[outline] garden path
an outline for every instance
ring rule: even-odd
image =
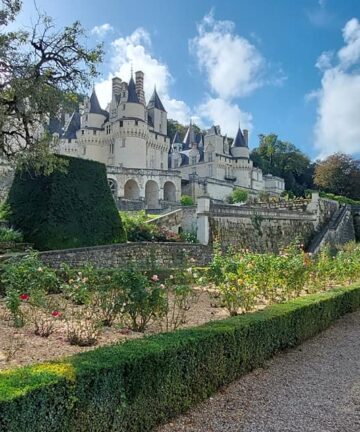
[[[266,363],[264,367],[247,374],[200,405],[193,410],[170,423],[159,428],[158,432],[305,432],[360,432],[360,310],[342,318],[329,329],[298,347],[278,355]]]

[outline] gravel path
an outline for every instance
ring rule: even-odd
[[[278,355],[268,362],[264,367],[246,375],[218,393],[192,411],[159,428],[157,432],[177,432],[181,431],[192,432],[353,432],[360,432],[360,311],[344,317],[329,329],[298,347]]]

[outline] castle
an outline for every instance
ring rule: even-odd
[[[144,90],[144,73],[138,70],[128,83],[115,76],[112,81],[112,98],[106,110],[102,110],[94,88],[90,98],[86,98],[79,111],[67,116],[64,125],[58,131],[59,138],[57,153],[99,161],[106,165],[109,184],[115,198],[122,209],[139,209],[144,208],[155,209],[178,203],[182,194],[191,195],[196,202],[197,196],[206,195],[218,200],[224,200],[236,186],[246,189],[253,195],[262,191],[272,194],[280,194],[284,189],[283,179],[269,175],[264,175],[260,169],[254,167],[249,155],[247,130],[239,130],[231,146],[227,137],[221,135],[219,126],[214,126],[205,134],[196,133],[191,122],[183,142],[175,135],[171,144],[167,133],[167,113],[155,88],[147,105]]]

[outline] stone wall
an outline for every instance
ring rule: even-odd
[[[262,208],[255,208],[239,207],[220,205],[222,206],[212,206],[210,210],[209,220],[210,234],[210,242],[218,240],[225,247],[231,245],[237,248],[244,249],[248,249],[259,252],[277,252],[297,239],[302,243],[307,245],[314,233],[316,222],[316,215],[305,211],[296,211]]]
[[[355,237],[356,241],[360,242],[360,205],[356,206],[352,206],[353,221],[354,225]]]
[[[44,252],[40,255],[44,263],[53,267],[58,268],[62,263],[66,263],[74,267],[81,267],[88,263],[92,264],[98,268],[125,268],[132,265],[145,269],[161,268],[164,269],[180,267],[184,265],[189,265],[189,258],[192,266],[203,266],[208,265],[211,260],[212,252],[211,247],[198,244],[174,243],[147,243],[130,243],[102,246]]]

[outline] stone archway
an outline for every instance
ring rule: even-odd
[[[170,181],[166,181],[164,185],[164,200],[167,201],[175,202],[176,200],[176,188],[174,183]]]
[[[132,179],[130,179],[125,183],[124,190],[124,198],[127,199],[131,200],[135,200],[139,199],[140,195],[140,190],[138,185],[136,181]]]
[[[159,188],[157,183],[153,180],[149,180],[146,184],[145,189],[145,199],[146,205],[148,209],[155,209],[159,207]]]
[[[114,179],[110,178],[108,178],[108,184],[111,192],[114,198],[115,197],[116,199],[117,195],[117,183]]]

